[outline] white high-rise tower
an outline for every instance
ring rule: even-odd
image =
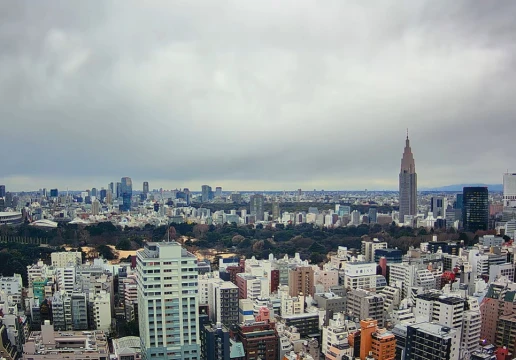
[[[198,285],[197,258],[176,242],[148,242],[144,249],[137,252],[137,285],[138,295],[139,325],[143,359],[155,360],[183,359],[196,360],[200,358],[200,338],[198,322]]]

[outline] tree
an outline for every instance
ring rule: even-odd
[[[105,259],[108,260],[113,260],[115,259],[115,255],[110,247],[106,245],[99,245],[97,248],[97,250],[100,256]]]
[[[131,241],[127,239],[122,239],[117,243],[116,248],[118,250],[131,250]]]

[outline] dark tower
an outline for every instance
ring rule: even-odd
[[[489,212],[488,191],[488,187],[463,187],[463,206],[462,210],[463,216],[463,226],[465,231],[474,232],[478,230],[488,230]]]
[[[399,218],[400,222],[404,222],[405,215],[417,215],[417,175],[415,169],[415,161],[411,149],[408,136],[408,130],[407,132],[406,144],[405,146],[403,156],[401,160],[401,168],[399,176]]]

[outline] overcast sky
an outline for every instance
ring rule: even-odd
[[[500,183],[505,170],[516,171],[514,140],[516,133],[516,40],[516,1],[345,1],[341,0],[179,1],[0,1],[0,95],[1,155],[0,181],[12,191],[57,187],[75,189],[100,188],[127,175],[133,179],[134,188],[141,188],[141,181],[149,181],[151,188],[189,188],[196,191],[204,183],[230,190],[337,189],[396,189],[407,127],[415,158],[419,187],[464,183]]]

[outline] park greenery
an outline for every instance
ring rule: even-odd
[[[362,240],[370,238],[379,238],[388,243],[390,247],[406,251],[411,247],[417,247],[423,242],[431,241],[433,235],[437,235],[439,240],[464,240],[466,245],[472,245],[479,237],[471,233],[456,233],[453,229],[448,231],[419,228],[399,227],[394,224],[363,224],[356,226],[329,228],[318,227],[311,224],[288,225],[278,224],[274,226],[251,225],[239,226],[235,224],[214,225],[183,223],[157,227],[149,225],[139,228],[124,228],[114,225],[110,222],[103,222],[93,225],[83,225],[60,223],[58,227],[53,229],[42,229],[25,224],[17,226],[0,226],[0,236],[8,237],[43,238],[48,241],[49,247],[41,247],[34,245],[7,243],[0,244],[0,273],[7,276],[17,273],[21,273],[25,283],[27,275],[26,267],[40,259],[48,262],[52,251],[64,251],[64,246],[81,251],[81,247],[94,247],[98,255],[108,260],[114,260],[117,255],[112,246],[117,250],[134,250],[142,247],[145,241],[161,241],[169,237],[180,242],[191,251],[198,252],[210,249],[218,253],[234,253],[239,256],[265,258],[271,253],[278,257],[300,253],[301,257],[315,263],[321,263],[327,260],[327,254],[336,251],[340,245],[353,249],[360,249]]]

